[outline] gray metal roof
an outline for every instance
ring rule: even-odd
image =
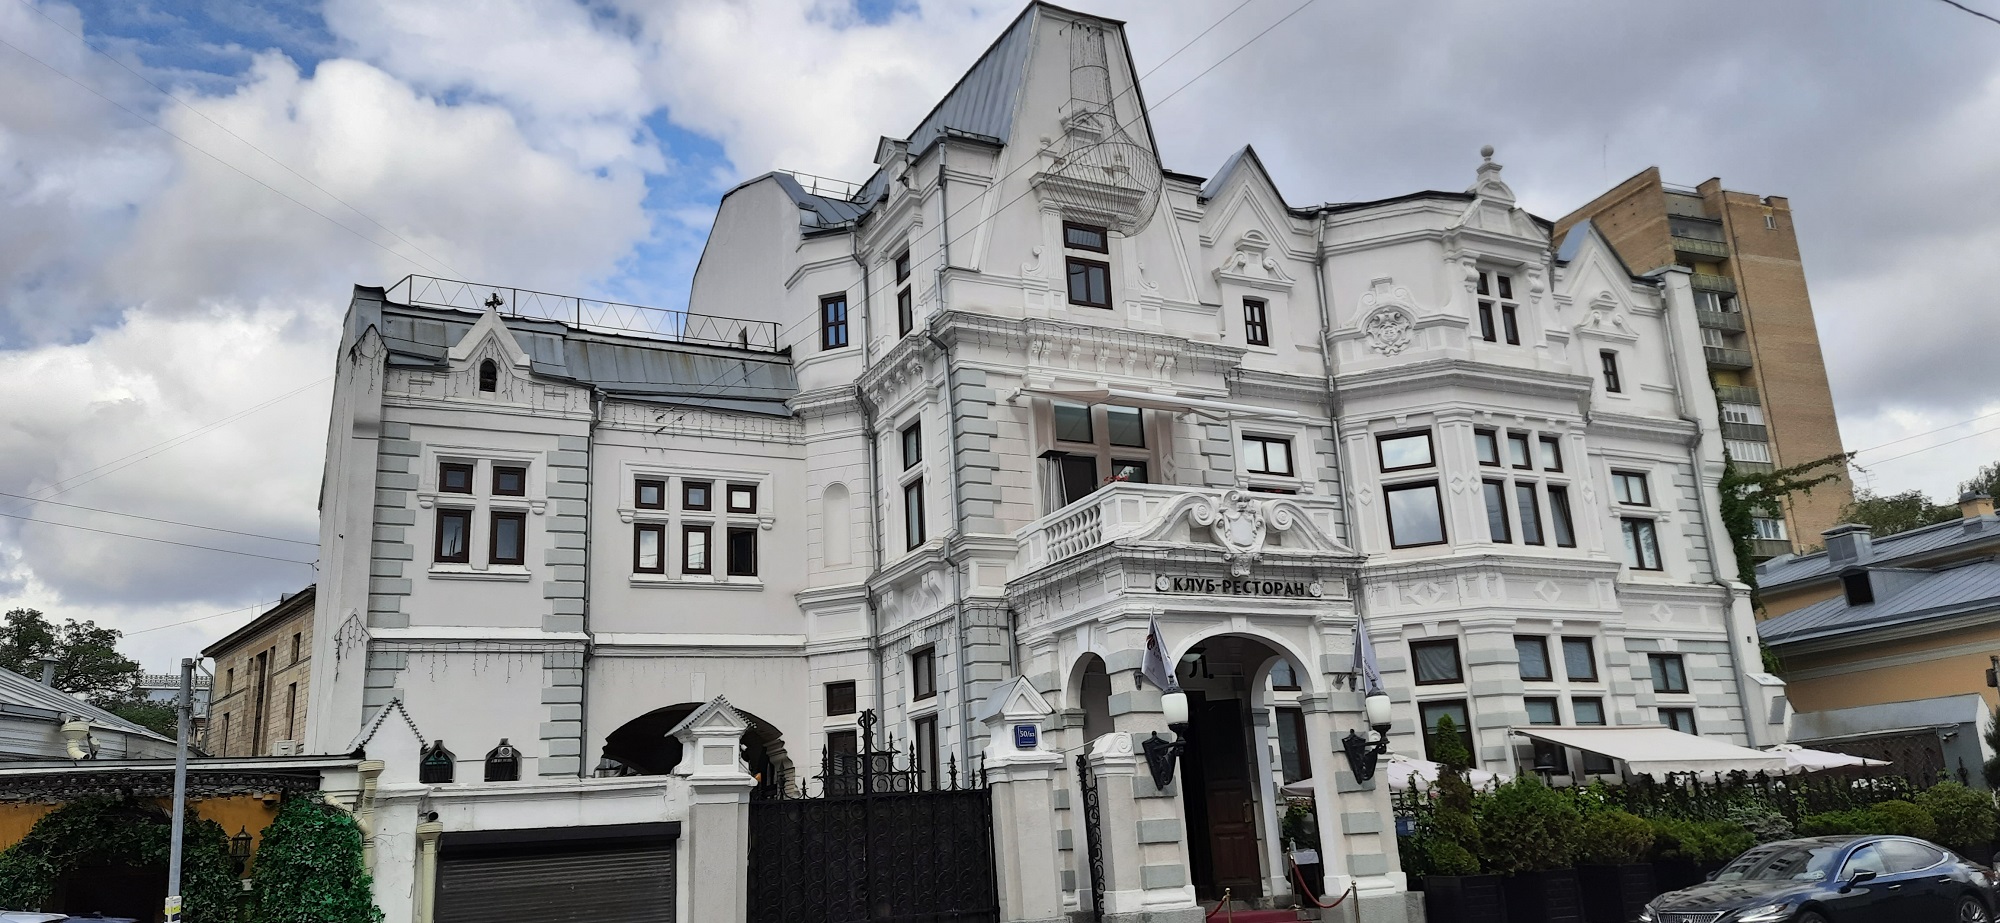
[[[911,152],[922,151],[950,129],[1001,139],[1009,138],[1032,46],[1034,14],[1040,4],[1030,3],[907,138]]]
[[[785,355],[724,349],[667,341],[608,335],[573,329],[556,322],[517,317],[502,318],[530,359],[534,374],[595,386],[613,398],[789,417],[786,401],[798,392],[794,371]],[[408,367],[441,367],[448,352],[471,328],[479,316],[465,312],[385,303],[379,328],[391,352],[389,364]]]
[[[1973,520],[1959,519],[1870,540],[1871,555],[1864,565],[1890,565],[1956,546],[1989,543],[2000,545],[2000,516],[1986,515]],[[1759,586],[1767,590],[1802,581],[1831,576],[1841,569],[1830,565],[1824,551],[1808,555],[1782,556],[1763,563],[1757,569]]]
[[[68,715],[76,715],[96,726],[170,743],[171,739],[83,701],[68,693],[43,685],[39,682],[9,670],[0,669],[0,712],[60,722]]]
[[[1869,570],[1877,601],[1867,605],[1851,606],[1843,594],[1759,623],[1758,633],[1765,643],[1778,644],[1873,630],[1931,619],[1975,613],[1983,609],[2000,610],[2000,563],[1988,558],[1931,570],[1877,568]]]

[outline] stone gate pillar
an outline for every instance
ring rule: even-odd
[[[1104,920],[1110,923],[1199,923],[1202,917],[1189,876],[1185,832],[1178,777],[1164,789],[1156,786],[1137,741],[1145,737],[1122,729],[1102,736],[1092,743],[1088,762],[1097,790],[1104,876]],[[1080,891],[1089,883],[1078,881]]]
[[[1052,709],[1023,677],[1000,684],[979,707],[977,714],[988,731],[983,763],[993,806],[993,837],[1001,921],[1005,923],[1057,923],[1066,919],[1062,909],[1063,893],[1055,810],[1055,785],[1064,764],[1061,754],[1047,747],[1045,738]]]
[[[1351,730],[1370,738],[1359,692],[1335,691],[1325,696],[1301,696],[1312,749],[1314,788],[1326,898],[1330,900],[1354,886],[1357,918],[1361,923],[1397,923],[1420,918],[1411,916],[1414,895],[1407,891],[1407,879],[1400,866],[1387,773],[1388,763],[1386,753],[1378,762],[1375,775],[1366,782],[1355,778],[1341,741]]]
[[[698,708],[669,733],[681,742],[683,757],[673,773],[687,779],[689,791],[688,819],[682,834],[689,892],[685,899],[686,919],[718,923],[745,923],[747,916],[749,821],[749,796],[756,783],[740,758],[741,737],[749,725],[720,695]]]

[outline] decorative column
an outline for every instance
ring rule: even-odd
[[[1119,730],[1099,737],[1091,746],[1088,763],[1097,788],[1104,877],[1104,920],[1113,923],[1196,923],[1203,918],[1189,877],[1184,816],[1176,779],[1163,788],[1156,785],[1130,731]]]
[[[749,795],[757,782],[740,758],[741,739],[749,724],[720,696],[699,707],[668,733],[681,742],[683,757],[675,772],[689,783],[688,821],[683,834],[689,886],[686,904],[689,919],[715,923],[745,923],[747,916],[747,876],[749,829]]]
[[[979,707],[977,714],[986,726],[988,741],[983,753],[987,783],[991,791],[994,818],[993,833],[1001,921],[1005,923],[1058,923],[1067,919],[1062,907],[1063,892],[1055,811],[1055,783],[1065,764],[1060,753],[1046,747],[1044,738],[1052,708],[1025,678],[1018,677],[997,687]]]
[[[1379,760],[1375,774],[1365,782],[1356,777],[1350,766],[1341,740],[1351,731],[1370,737],[1359,691],[1333,691],[1325,697],[1303,696],[1309,743],[1313,742],[1314,792],[1318,820],[1325,898],[1330,899],[1344,893],[1351,884],[1356,891],[1356,919],[1363,923],[1400,923],[1411,918],[1413,904],[1401,866],[1394,833],[1394,813],[1388,784],[1386,755]]]
[[[441,823],[434,821],[426,821],[417,825],[415,829],[417,848],[417,877],[415,891],[415,910],[414,923],[431,923],[433,918],[438,864],[438,846],[443,827]]]

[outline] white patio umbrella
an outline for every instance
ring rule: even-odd
[[[1387,754],[1379,771],[1385,774],[1392,790],[1405,790],[1411,787],[1413,779],[1428,787],[1436,785],[1441,767],[1438,763],[1396,754]],[[1309,778],[1287,784],[1280,789],[1287,796],[1313,796],[1314,781]],[[1468,782],[1475,788],[1480,788],[1501,779],[1494,773],[1474,768],[1466,772]]]
[[[1890,765],[1889,761],[1862,757],[1853,755],[1805,748],[1795,744],[1784,744],[1766,748],[1770,752],[1781,753],[1786,757],[1786,773],[1801,773],[1834,768],[1884,766]]]

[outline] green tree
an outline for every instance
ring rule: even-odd
[[[0,666],[37,680],[41,676],[40,658],[47,656],[57,659],[54,688],[81,695],[94,703],[115,702],[131,694],[139,677],[140,665],[115,649],[123,634],[115,629],[97,626],[94,622],[71,619],[58,626],[51,622],[41,611],[23,608],[8,611],[0,622]]]
[[[353,816],[314,797],[290,796],[281,803],[277,818],[266,828],[252,867],[256,883],[251,919],[255,923],[378,923],[384,915],[372,903],[372,879],[362,864],[362,836]]]
[[[1842,509],[1841,522],[1868,525],[1876,538],[1959,518],[1957,505],[1934,503],[1920,491],[1914,490],[1884,496],[1865,489],[1857,492],[1854,500]]]
[[[115,701],[95,703],[121,718],[171,738],[178,734],[178,717],[174,704],[156,701],[136,694]]]
[[[1980,467],[1974,477],[1961,483],[1959,487],[1961,492],[1972,492],[1983,493],[1991,497],[2000,495],[2000,460]]]
[[[2000,755],[1996,756],[1985,763],[1983,767],[1983,772],[1989,787],[2000,789]],[[1990,749],[2000,754],[2000,717],[1990,721],[1985,733],[1985,739]]]
[[[1815,487],[1840,478],[1854,453],[1842,453],[1768,472],[1750,471],[1739,466],[1725,451],[1725,469],[1719,485],[1720,513],[1738,561],[1738,579],[1753,589],[1757,587],[1753,556],[1756,517],[1783,518],[1785,499],[1795,493],[1809,495]]]

